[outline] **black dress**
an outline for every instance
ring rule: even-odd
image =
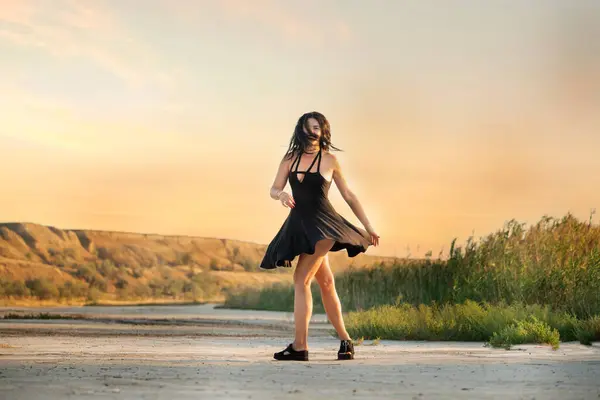
[[[363,229],[356,227],[335,211],[328,198],[328,194],[331,183],[321,175],[320,170],[322,151],[320,150],[313,160],[307,171],[298,171],[301,154],[293,161],[289,176],[289,180],[295,204],[278,232],[268,246],[260,267],[262,269],[274,269],[278,267],[291,267],[295,257],[302,253],[314,254],[316,243],[320,240],[328,238],[335,241],[330,251],[338,251],[346,249],[349,257],[353,257],[360,253],[365,252],[371,243],[369,234]],[[311,169],[318,159],[317,170],[310,173]],[[301,182],[298,178],[298,174],[305,174]]]

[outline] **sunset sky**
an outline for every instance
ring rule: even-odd
[[[381,237],[381,247],[369,249],[368,254],[405,256],[446,249],[455,236],[461,243],[470,235],[481,236],[500,228],[509,218],[533,224],[545,214],[560,217],[569,212],[587,220],[592,209],[600,206],[600,1],[544,1],[256,0],[72,0],[0,0],[0,222],[25,221],[67,228],[111,230],[218,237],[269,243],[289,211],[269,197],[269,189],[298,117],[306,111],[320,110],[331,122],[333,144],[345,151],[337,153],[347,179]],[[338,212],[354,223],[360,224],[333,184],[330,197]]]

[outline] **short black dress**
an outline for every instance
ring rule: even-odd
[[[303,253],[314,254],[316,243],[320,240],[329,238],[336,241],[330,251],[338,251],[346,249],[349,257],[354,257],[360,253],[365,252],[371,243],[369,234],[363,229],[356,227],[335,211],[328,198],[328,194],[331,183],[320,174],[320,166],[323,150],[319,151],[306,171],[298,171],[301,154],[293,161],[289,176],[289,180],[295,204],[278,232],[268,246],[260,266],[261,269],[274,269],[278,267],[291,267],[296,256]],[[309,172],[317,160],[317,171]],[[300,173],[305,175],[301,182],[297,177]]]

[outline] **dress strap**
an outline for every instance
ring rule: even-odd
[[[308,168],[305,172],[310,172],[311,169],[315,163],[315,162],[319,156],[320,154],[320,150],[318,154],[317,152],[317,154],[314,158],[312,162]]]
[[[320,172],[320,168],[322,156],[321,148],[319,151],[318,158],[319,156],[317,167],[317,172]]]
[[[297,157],[293,162],[291,166],[290,171],[294,172],[294,164],[295,166],[295,171],[299,170],[298,169],[299,164],[301,156],[301,153],[299,153]]]

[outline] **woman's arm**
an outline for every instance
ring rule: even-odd
[[[281,161],[275,178],[270,191],[270,197],[276,200],[280,200],[285,207],[293,208],[295,204],[293,197],[288,193],[283,191],[288,179],[291,159],[287,159],[284,157]]]
[[[367,217],[365,212],[357,197],[349,187],[345,179],[339,162],[335,156],[331,154],[334,161],[334,167],[333,178],[343,198],[371,236],[374,245],[378,245],[379,241],[379,238]]]

